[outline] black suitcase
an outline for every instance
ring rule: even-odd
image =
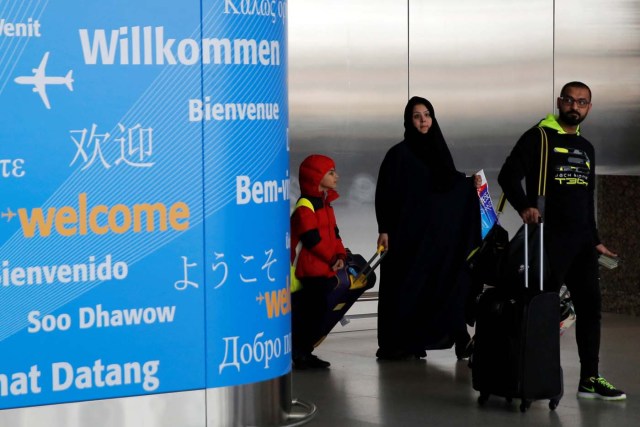
[[[525,289],[513,292],[500,288],[491,288],[486,290],[479,296],[473,354],[470,360],[473,388],[481,393],[477,402],[483,405],[492,394],[504,397],[509,401],[514,398],[521,399],[520,411],[525,412],[534,400],[548,399],[551,411],[556,408],[563,394],[563,373],[560,365],[559,296],[557,292],[543,292],[543,271],[540,267],[539,290],[530,288],[528,277],[525,281]],[[525,277],[529,269],[529,253],[525,250]],[[543,247],[543,223],[538,226],[540,234],[540,246]],[[527,229],[524,236],[528,236]]]
[[[375,285],[376,277],[374,271],[386,254],[383,250],[381,246],[374,255],[367,261],[360,255],[347,252],[347,259],[345,268],[337,273],[337,285],[328,296],[328,301],[327,305],[330,309],[325,314],[322,322],[321,335],[314,345],[315,348],[324,340],[329,333],[344,316],[356,301],[366,290],[370,289]]]

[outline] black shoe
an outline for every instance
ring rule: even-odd
[[[578,391],[576,396],[580,398],[595,399],[613,401],[626,399],[626,394],[622,391],[617,389],[602,377],[592,377],[580,381]]]
[[[455,344],[455,353],[458,360],[467,359],[472,355],[474,347],[474,343],[473,339],[470,339],[464,343],[460,342]]]
[[[321,359],[316,356],[312,354],[309,354],[293,358],[293,368],[298,370],[313,369],[327,369],[330,367],[330,363]]]
[[[413,351],[413,355],[415,359],[419,359],[426,358],[427,356],[427,352],[424,350]]]
[[[380,360],[384,360],[397,361],[410,359],[411,357],[416,356],[411,352],[404,350],[388,350],[379,348],[376,353],[376,357]],[[426,351],[425,354],[426,357]]]

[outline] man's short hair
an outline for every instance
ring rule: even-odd
[[[563,86],[561,91],[560,94],[561,97],[565,95],[565,91],[570,87],[585,89],[589,92],[589,101],[591,101],[592,97],[591,89],[584,83],[579,81],[573,81],[568,83],[567,83]]]

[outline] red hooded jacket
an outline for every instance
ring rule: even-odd
[[[322,179],[328,171],[335,168],[334,160],[322,155],[310,155],[301,163],[299,171],[299,179],[302,197],[307,199],[312,203],[314,210],[304,206],[298,207],[291,216],[292,239],[291,244],[291,263],[295,258],[295,253],[298,242],[302,240],[302,246],[296,269],[296,277],[300,278],[309,277],[331,277],[336,274],[331,268],[338,259],[346,260],[346,251],[342,243],[336,221],[334,211],[330,203],[339,197],[338,193],[332,189],[322,193],[318,188]]]

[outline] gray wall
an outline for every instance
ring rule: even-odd
[[[377,231],[372,203],[378,167],[387,149],[403,138],[402,111],[409,96],[418,95],[431,99],[459,170],[471,174],[482,167],[487,174],[494,199],[501,193],[495,181],[499,167],[521,133],[545,115],[555,111],[555,99],[563,83],[578,79],[592,86],[594,107],[583,127],[586,136],[597,146],[598,173],[640,175],[640,144],[636,143],[640,108],[640,2],[620,0],[492,0],[403,1],[393,0],[296,0],[289,3],[290,123],[291,169],[295,184],[299,162],[314,151],[335,157],[341,178],[340,186],[341,198],[335,205],[344,241],[354,250],[368,254],[374,250]],[[513,231],[519,219],[508,211],[502,221]]]

